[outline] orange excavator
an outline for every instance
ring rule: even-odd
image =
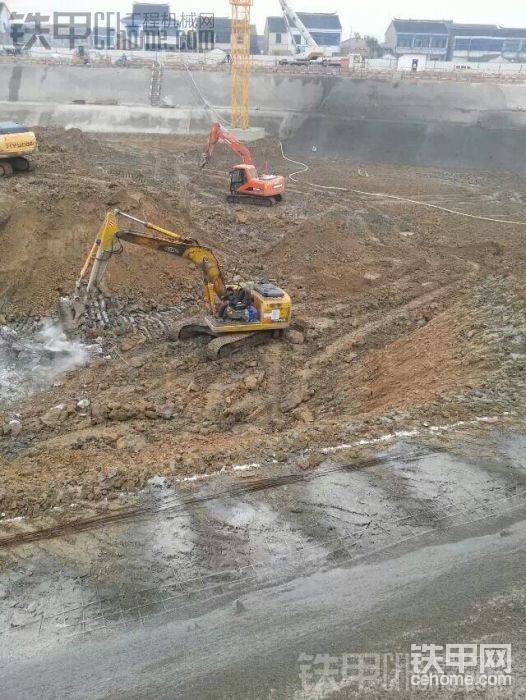
[[[249,148],[243,144],[232,134],[228,132],[218,123],[214,123],[211,130],[207,149],[201,167],[206,166],[211,160],[216,144],[220,142],[227,144],[242,158],[242,163],[233,167],[230,172],[230,194],[226,200],[231,203],[248,203],[263,206],[272,206],[283,200],[283,196],[285,192],[285,180],[283,176],[268,173],[259,175]]]

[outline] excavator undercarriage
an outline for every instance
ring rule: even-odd
[[[280,338],[284,330],[278,329],[266,331],[258,331],[244,330],[248,325],[227,324],[222,327],[217,326],[210,317],[194,317],[178,322],[168,333],[168,338],[173,341],[185,340],[201,336],[214,338],[207,344],[206,352],[208,359],[219,359],[230,356],[247,347],[253,347],[267,342],[274,338]]]
[[[274,206],[283,200],[282,195],[268,196],[264,197],[247,194],[231,194],[227,196],[227,201],[232,204],[243,204],[248,203],[257,206],[270,207]]]

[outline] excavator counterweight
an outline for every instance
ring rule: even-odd
[[[83,267],[73,296],[62,298],[59,303],[59,317],[66,332],[72,333],[82,326],[85,311],[91,300],[104,293],[101,285],[104,275],[113,255],[120,251],[123,241],[145,247],[187,260],[202,272],[204,281],[204,298],[208,313],[202,317],[183,320],[168,333],[171,340],[182,340],[197,335],[204,335],[212,338],[207,349],[207,355],[214,359],[233,353],[248,345],[256,345],[281,335],[291,322],[291,301],[289,295],[272,282],[266,281],[231,285],[226,284],[218,261],[213,251],[194,239],[188,238],[118,210],[108,212]],[[119,223],[120,218],[139,225],[144,229],[140,231],[121,227]]]
[[[250,149],[239,141],[235,136],[224,129],[218,122],[212,125],[207,149],[204,155],[201,167],[206,166],[211,160],[217,143],[224,143],[242,158],[242,163],[233,167],[230,172],[230,193],[227,197],[227,201],[231,203],[248,203],[263,206],[272,206],[283,200],[285,189],[285,180],[283,176],[272,174],[259,174],[254,162]]]
[[[9,177],[15,173],[30,170],[30,164],[26,156],[32,155],[37,147],[37,143],[35,135],[29,128],[20,124],[13,122],[0,122],[0,177]]]

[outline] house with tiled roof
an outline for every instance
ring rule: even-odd
[[[342,26],[337,13],[307,13],[297,12],[298,16],[310,33],[315,42],[329,54],[339,53],[342,36]],[[296,53],[296,47],[301,44],[301,37],[299,32],[292,31],[292,36],[288,29],[284,16],[267,17],[265,28],[265,53],[272,55],[288,55]]]
[[[385,37],[385,46],[396,56],[416,53],[426,55],[435,60],[446,60],[449,45],[450,29],[453,22],[449,20],[419,20],[394,18],[388,28]]]
[[[458,23],[448,20],[395,19],[390,24],[386,32],[385,45],[394,55],[417,54],[424,55],[433,60],[444,60],[453,61],[457,60],[483,62],[497,59],[516,61],[526,60],[526,28],[507,28],[496,24]]]

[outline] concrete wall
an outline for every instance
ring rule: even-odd
[[[314,145],[319,155],[347,155],[361,162],[374,161],[502,169],[526,172],[526,85],[424,80],[410,81],[406,80],[384,81],[333,77],[253,73],[251,80],[252,123],[280,136],[294,153],[312,155]],[[9,64],[0,65],[0,117],[17,118],[31,124],[73,126],[93,131],[149,131],[163,133],[183,133],[208,130],[210,122],[220,116],[228,118],[230,95],[230,75],[224,72],[164,70],[162,98],[170,110],[149,107],[150,70],[146,68],[128,69]],[[112,99],[118,100],[119,107],[104,107],[99,104]],[[86,100],[90,105],[71,105],[74,99]]]
[[[325,83],[315,78],[268,74],[254,74],[251,79],[251,107],[255,113],[261,110],[276,110],[283,113],[289,111],[301,111],[315,109],[321,104],[325,94]],[[231,77],[225,72],[192,72],[195,86],[186,71],[164,71],[162,97],[171,104],[180,104],[203,105],[201,94],[211,105],[226,107],[230,105]]]
[[[54,105],[42,103],[0,103],[0,117],[4,120],[11,120],[42,127],[50,126],[80,129],[87,132],[118,133],[148,133],[171,134],[206,133],[210,128],[210,117],[204,109],[158,109],[146,107],[134,107],[90,105]]]
[[[426,166],[431,165],[449,168],[469,168],[485,170],[499,170],[526,173],[526,150],[523,145],[526,134],[526,126],[522,131],[487,129],[462,124],[444,123],[416,123],[395,121],[359,120],[349,120],[345,122],[333,118],[307,117],[300,127],[285,143],[289,152],[312,157],[312,147],[316,147],[318,155],[338,157],[344,154],[358,163],[384,163],[418,165]]]
[[[69,104],[75,100],[100,101],[105,102],[116,99],[120,104],[131,105],[148,105],[151,73],[148,68],[138,69],[52,65],[13,63],[0,63],[0,101]]]

